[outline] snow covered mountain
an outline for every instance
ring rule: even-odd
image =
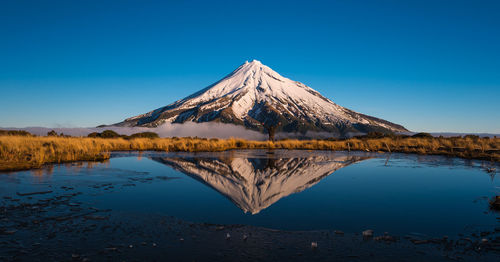
[[[208,122],[212,121],[242,125],[248,128],[262,131],[264,126],[276,126],[278,131],[304,133],[308,131],[327,132],[334,136],[341,136],[351,133],[364,133],[372,131],[389,132],[401,132],[408,131],[402,126],[381,119],[358,113],[336,104],[311,88],[299,82],[291,80],[280,75],[257,60],[246,62],[224,78],[212,85],[198,92],[171,104],[144,114],[129,118],[122,122],[115,124],[115,126],[132,126],[155,127],[165,123],[183,123],[187,121],[200,122]]]
[[[152,157],[152,160],[165,164],[198,180],[225,196],[246,213],[256,214],[275,203],[282,198],[292,194],[300,192],[314,185],[327,176],[339,169],[349,165],[369,158],[368,156],[348,155],[329,153],[311,155],[304,151],[299,152],[289,151],[278,151],[275,156],[266,155],[259,158],[254,156],[228,155],[222,152],[215,158],[213,154],[208,157]]]

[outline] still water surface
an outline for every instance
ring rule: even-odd
[[[347,232],[358,232],[367,229],[401,235],[415,232],[432,236],[455,235],[480,230],[492,230],[500,225],[499,214],[489,210],[488,200],[500,192],[500,179],[485,170],[493,164],[486,161],[473,161],[435,156],[419,156],[415,155],[279,150],[271,152],[256,150],[252,151],[233,151],[218,153],[114,153],[111,159],[104,163],[78,163],[52,166],[41,170],[0,174],[0,197],[16,197],[16,193],[49,190],[58,191],[65,187],[72,187],[81,194],[77,196],[78,200],[100,208],[111,209],[115,212],[144,215],[157,214],[173,216],[187,221],[223,224],[242,224],[289,230],[337,229]]]

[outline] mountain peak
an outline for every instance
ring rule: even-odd
[[[146,126],[153,127],[166,123],[183,123],[187,121],[202,122],[209,122],[213,121],[243,125],[250,129],[263,130],[263,125],[270,126],[279,126],[279,130],[287,132],[299,132],[304,133],[308,131],[327,132],[334,136],[343,136],[353,133],[365,133],[369,131],[391,132],[396,131],[408,131],[403,127],[384,120],[357,113],[336,104],[313,89],[301,83],[282,76],[256,59],[250,62],[246,61],[230,74],[212,85],[196,93],[169,105],[128,119],[115,125],[124,126]]]
[[[251,64],[256,65],[263,64],[258,60],[254,59],[250,62],[246,61],[245,64]]]
[[[233,73],[235,72],[244,71],[244,72],[254,70],[264,70],[271,71],[275,72],[272,69],[267,66],[266,66],[259,61],[254,59],[251,62],[247,61],[235,70]]]
[[[223,81],[230,78],[237,81],[242,81],[250,84],[251,82],[255,83],[259,83],[270,82],[269,78],[274,79],[280,81],[284,81],[285,78],[269,67],[263,64],[257,60],[253,60],[250,62],[247,61],[239,67],[229,75],[222,80]],[[267,87],[264,85],[260,85],[261,89]],[[258,87],[259,85],[255,85],[254,87]],[[248,81],[253,78],[253,81]],[[266,79],[268,80],[261,80]]]

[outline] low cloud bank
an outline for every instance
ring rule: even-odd
[[[90,128],[64,128],[60,127],[54,128],[37,127],[17,128],[1,128],[9,130],[24,130],[36,135],[45,136],[49,131],[54,130],[59,134],[62,133],[72,136],[86,136],[93,132],[101,132],[105,130],[112,130],[120,134],[127,135],[143,132],[155,132],[161,137],[187,137],[216,138],[228,138],[232,137],[253,140],[267,140],[267,134],[247,129],[242,126],[230,124],[207,122],[209,123],[203,123],[188,122],[181,124],[177,124],[167,123],[156,128],[138,127],[114,127]],[[309,131],[305,134],[297,133],[290,133],[280,132],[275,135],[276,139],[282,139],[286,138],[293,139],[302,139],[306,138],[323,139],[334,137],[331,133]],[[470,134],[474,133],[431,133],[435,136],[442,135],[446,137]],[[487,137],[500,136],[497,134],[475,133],[482,137]],[[362,133],[352,133],[345,136],[350,137],[356,135],[362,135]],[[410,136],[415,133],[409,133]]]
[[[267,136],[256,131],[245,129],[244,127],[230,124],[216,123],[202,123],[188,122],[183,124],[175,124],[167,123],[158,127],[153,128],[141,127],[114,127],[90,128],[52,128],[38,127],[16,128],[7,128],[13,130],[24,130],[36,135],[42,136],[53,130],[59,134],[62,133],[72,136],[86,136],[93,132],[101,132],[105,130],[112,130],[123,135],[129,135],[142,132],[155,132],[161,137],[182,137],[195,136],[203,138],[231,138],[229,137],[241,138],[253,140],[265,140]]]
[[[82,128],[68,128],[58,127],[54,128],[38,127],[14,128],[5,128],[12,130],[24,130],[35,135],[44,136],[49,132],[53,130],[59,134],[61,133],[72,136],[86,136],[93,132],[101,132],[105,130],[112,130],[122,135],[129,135],[142,132],[155,132],[161,137],[188,137],[215,138],[240,138],[252,140],[267,140],[269,135],[252,130],[246,129],[245,127],[237,125],[220,123],[203,123],[187,122],[182,124],[177,124],[167,123],[158,127],[153,128],[143,127],[118,127]],[[309,131],[304,134],[300,133],[293,133],[279,132],[275,135],[276,139],[324,139],[333,137],[331,133]]]

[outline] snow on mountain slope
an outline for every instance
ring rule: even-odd
[[[282,157],[271,159],[267,158],[249,158],[236,156],[228,157],[202,157],[198,158],[180,157],[153,157],[152,159],[182,172],[206,184],[225,196],[246,213],[256,214],[278,201],[282,198],[295,193],[300,192],[316,184],[322,179],[337,170],[349,165],[368,158],[363,156],[326,154],[322,155],[307,155],[303,155],[296,157]]]
[[[230,74],[214,84],[192,95],[166,106],[141,115],[129,118],[122,122],[114,125],[121,126],[138,126],[155,127],[165,123],[182,123],[187,121],[202,122],[213,121],[243,125],[251,129],[262,130],[263,124],[278,126],[278,131],[291,132],[298,132],[315,131],[332,133],[332,136],[340,136],[350,132],[355,133],[365,133],[370,131],[395,132],[402,132],[407,131],[404,127],[384,120],[358,113],[338,105],[311,88],[299,82],[291,80],[280,75],[257,60],[246,62]]]

